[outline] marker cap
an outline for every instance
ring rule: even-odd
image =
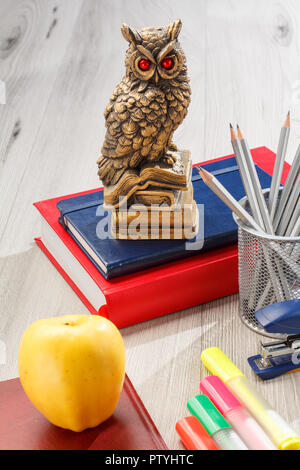
[[[201,391],[209,397],[221,413],[225,415],[231,410],[239,408],[243,408],[243,406],[240,402],[232,393],[222,381],[219,377],[215,376],[210,376],[203,379],[200,383],[200,387]]]
[[[183,443],[188,450],[219,450],[219,449],[212,438],[207,432],[198,419],[194,416],[189,416],[182,419],[177,422],[175,428],[181,439]]]
[[[282,450],[300,450],[300,438],[298,437],[289,437],[291,438],[287,438],[284,442],[283,441],[280,445],[279,449]]]
[[[199,395],[192,398],[188,401],[187,406],[192,415],[199,419],[209,435],[212,435],[221,429],[232,428],[229,424],[206,395]]]
[[[201,355],[201,359],[206,368],[209,370],[212,375],[216,375],[225,383],[232,379],[239,377],[244,377],[244,375],[233,363],[219,348],[215,347],[211,347],[204,350]]]

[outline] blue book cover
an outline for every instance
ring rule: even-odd
[[[164,263],[210,250],[220,248],[237,242],[237,227],[233,219],[231,210],[206,186],[195,168],[193,168],[192,179],[194,191],[194,198],[198,206],[200,217],[198,235],[192,240],[119,240],[108,237],[104,238],[97,235],[99,226],[107,220],[108,212],[103,209],[103,190],[59,201],[57,205],[61,215],[60,222],[103,275],[107,279],[130,273]],[[202,165],[206,169],[214,174],[217,178],[236,199],[240,200],[245,194],[235,158],[233,157]],[[270,187],[272,177],[256,166],[262,188]]]

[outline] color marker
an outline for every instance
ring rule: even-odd
[[[202,361],[206,367],[213,375],[217,375],[228,387],[233,393],[244,405],[269,436],[272,440],[279,450],[300,450],[300,438],[297,434],[259,393],[249,382],[245,376],[220,349],[216,347],[204,349],[201,355]]]
[[[200,382],[200,388],[203,393],[207,395],[229,423],[238,434],[248,447],[250,450],[278,450],[270,440],[263,430],[253,418],[248,411],[221,380],[218,376],[211,376],[204,379]]]
[[[182,419],[177,422],[175,428],[181,439],[183,443],[188,450],[219,450],[216,444],[212,438],[207,432],[198,419],[194,416],[189,416]]]
[[[206,395],[199,395],[190,399],[187,404],[189,410],[202,424],[208,433],[214,440],[221,450],[247,450],[247,448],[240,438]]]

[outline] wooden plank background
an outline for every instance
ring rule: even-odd
[[[17,376],[17,350],[21,335],[27,325],[40,318],[70,313],[77,314],[88,312],[33,242],[33,237],[40,234],[40,218],[32,206],[34,201],[97,187],[96,161],[104,135],[103,110],[115,85],[123,75],[126,44],[120,33],[120,26],[123,21],[136,28],[154,24],[165,25],[179,17],[184,21],[180,37],[187,56],[192,89],[192,101],[187,118],[176,134],[175,141],[179,146],[191,149],[194,163],[231,153],[228,128],[229,121],[240,124],[252,147],[265,145],[276,151],[280,127],[288,110],[292,112],[292,127],[288,158],[290,163],[300,140],[300,4],[298,0],[143,0],[0,0],[0,78],[6,87],[6,104],[0,104],[0,340],[6,349],[6,359],[0,366],[0,380]],[[173,427],[176,420],[187,414],[186,400],[199,392],[199,379],[207,374],[200,362],[200,353],[204,347],[216,345],[222,348],[252,380],[280,413],[300,431],[300,374],[291,375],[266,383],[257,383],[245,359],[257,351],[260,338],[242,325],[239,319],[238,296],[233,296],[122,330],[127,349],[127,372],[170,448],[182,449]]]

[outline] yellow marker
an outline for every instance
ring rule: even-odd
[[[300,450],[300,438],[297,434],[269,404],[250,383],[245,376],[220,349],[216,347],[204,349],[201,355],[201,359],[205,366],[213,375],[217,375],[228,387],[253,415],[257,421],[269,435],[279,450]]]

